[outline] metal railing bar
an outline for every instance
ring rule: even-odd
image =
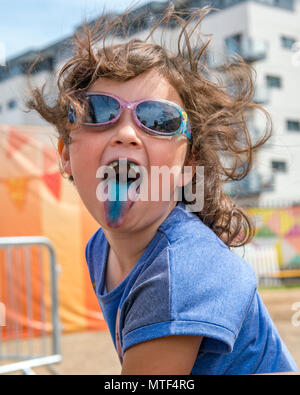
[[[26,302],[27,316],[29,320],[29,322],[32,322],[33,318],[32,298],[31,279],[31,266],[30,255],[30,251],[28,246],[23,246],[23,247],[25,251],[25,267],[26,289]],[[31,325],[29,325],[27,329],[28,337],[29,341],[28,339],[27,345],[29,350],[30,355],[32,352],[32,345],[33,331]]]
[[[61,362],[61,355],[53,355],[46,357],[38,358],[27,361],[14,363],[14,364],[7,365],[3,367],[0,366],[0,374],[12,373],[13,372],[30,368],[38,367],[46,365],[49,365]]]
[[[43,266],[43,253],[41,247],[42,246],[39,246],[38,251],[38,260],[40,275],[40,279],[41,279],[40,283],[41,291],[40,289],[41,295],[40,301],[41,313],[41,326],[42,346],[42,352],[45,356],[47,353],[46,348],[46,329],[45,331],[46,325],[46,317],[45,296],[45,288],[43,272],[44,267]]]

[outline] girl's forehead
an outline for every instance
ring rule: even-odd
[[[104,92],[116,95],[121,98],[127,101],[134,101],[146,98],[159,98],[175,102],[180,105],[183,106],[182,100],[174,87],[169,83],[167,79],[156,70],[149,70],[127,81],[119,81],[115,79],[105,78],[100,78],[93,83],[89,89],[92,92]]]

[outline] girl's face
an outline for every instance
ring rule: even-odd
[[[151,182],[151,170],[154,166],[160,168],[164,166],[170,169],[174,166],[183,168],[188,144],[188,140],[181,135],[170,137],[159,137],[148,134],[137,126],[134,121],[131,111],[126,108],[118,122],[105,129],[81,125],[74,128],[71,132],[71,142],[68,148],[64,147],[62,155],[62,162],[65,172],[72,175],[78,191],[85,205],[92,215],[104,229],[114,229],[120,231],[137,231],[158,221],[169,213],[176,204],[172,197],[176,185],[182,186],[180,176],[175,179],[171,176],[169,185],[159,175],[159,188],[167,188],[170,193],[170,201],[163,201],[161,192],[158,201],[151,200],[151,184],[155,188]],[[122,158],[133,161],[144,167],[147,171],[148,191],[148,201],[138,200],[129,208],[116,210],[116,206],[107,205],[97,197],[97,190],[101,181],[96,175],[100,167],[107,165],[117,158]],[[170,83],[155,70],[151,70],[125,82],[102,78],[98,80],[90,87],[89,92],[104,92],[115,95],[130,102],[146,98],[159,98],[174,102],[184,107],[179,95]]]

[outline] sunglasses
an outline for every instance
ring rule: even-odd
[[[82,125],[88,126],[107,127],[117,122],[125,109],[131,109],[135,123],[143,130],[151,135],[160,136],[173,136],[181,134],[185,135],[189,139],[191,139],[191,130],[188,119],[187,114],[183,108],[173,102],[161,99],[144,99],[132,102],[128,102],[114,95],[98,92],[88,92],[85,94],[87,103],[87,115]],[[76,123],[76,117],[75,110],[69,105],[68,114],[68,118],[71,123]]]

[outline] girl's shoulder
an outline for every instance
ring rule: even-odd
[[[211,241],[219,243],[224,244],[208,226],[203,223],[199,217],[189,210],[187,205],[180,201],[170,214],[160,226],[158,231],[164,233],[167,238],[171,243],[179,239],[192,238],[204,238]]]
[[[165,235],[168,253],[167,255],[168,265],[172,283],[181,288],[188,288],[192,283],[198,284],[200,288],[208,290],[214,290],[221,295],[225,295],[230,293],[236,295],[242,293],[247,300],[251,299],[257,287],[257,280],[254,271],[247,261],[229,249],[227,245],[207,226],[197,217],[193,214],[187,211],[183,205],[180,205],[173,214],[160,230]],[[197,286],[194,286],[195,291],[198,292]]]
[[[218,250],[218,254],[231,254],[231,252],[227,245],[221,240],[211,228],[202,222],[200,218],[188,209],[184,203],[180,202],[171,213],[167,219],[162,223],[158,230],[158,231],[162,233],[168,241],[168,244],[173,248],[177,248],[183,251],[189,248],[191,252],[200,254],[202,255],[203,251],[208,249],[208,253],[215,254]]]

